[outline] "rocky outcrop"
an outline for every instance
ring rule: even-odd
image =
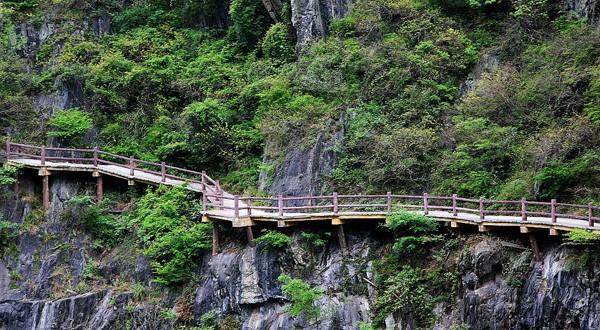
[[[267,191],[272,195],[297,196],[307,196],[324,194],[328,190],[327,179],[337,164],[338,156],[337,151],[343,142],[344,136],[345,119],[342,115],[337,122],[332,122],[328,130],[318,133],[310,147],[303,147],[297,144],[284,151],[283,159],[276,162],[265,157],[265,163],[275,164],[274,170],[270,173],[262,172],[259,179],[259,189]]]
[[[600,23],[600,1],[596,0],[561,0],[560,4],[563,11],[568,15],[572,17],[585,19],[591,23],[596,24]]]
[[[461,84],[459,88],[459,97],[475,89],[479,80],[486,74],[491,74],[497,71],[499,67],[500,63],[500,59],[496,54],[490,53],[486,53],[481,56],[478,62],[472,70],[468,75],[466,79]]]
[[[333,19],[337,19],[345,17],[349,12],[355,0],[291,0],[292,24],[296,30],[297,48],[300,52],[306,49],[311,42],[322,38],[326,36],[328,31],[328,23]]]

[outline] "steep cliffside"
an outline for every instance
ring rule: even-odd
[[[200,261],[193,280],[184,287],[167,289],[152,283],[152,272],[147,261],[135,248],[135,242],[126,242],[109,251],[98,251],[91,236],[64,203],[77,194],[86,192],[85,185],[61,176],[54,178],[52,186],[53,205],[45,218],[37,209],[33,182],[22,181],[23,190],[19,199],[7,198],[2,199],[3,217],[21,225],[21,232],[13,248],[0,259],[0,326],[4,329],[111,329],[125,326],[135,329],[171,329],[177,326],[201,324],[204,315],[215,313],[222,324],[249,329],[356,329],[361,324],[371,323],[377,311],[373,308],[381,288],[375,288],[377,264],[389,253],[392,239],[389,233],[369,225],[354,224],[346,227],[348,247],[345,252],[340,249],[336,235],[329,234],[336,229],[324,224],[290,230],[294,242],[287,248],[272,250],[259,246],[250,248],[237,230],[223,228],[226,241],[222,252],[213,257],[206,255]],[[448,298],[436,302],[434,329],[444,329],[467,325],[472,329],[508,328],[593,329],[600,327],[599,271],[600,263],[591,251],[569,248],[541,233],[542,261],[534,262],[529,246],[513,235],[482,235],[467,231],[444,231],[447,240],[455,243],[431,246],[419,252],[432,260],[429,267],[444,269],[457,275],[448,288]],[[323,312],[319,320],[291,317],[287,309],[288,297],[282,293],[281,284],[277,279],[281,273],[289,274],[324,290],[325,295],[316,302]],[[411,314],[401,314],[386,317],[387,329],[414,329]],[[302,232],[318,233],[325,241],[324,246],[314,247],[302,237]]]

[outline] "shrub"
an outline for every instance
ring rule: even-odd
[[[294,47],[290,39],[287,27],[282,23],[273,24],[266,33],[261,45],[262,50],[265,57],[282,62],[289,62],[295,60],[295,52]]]
[[[387,215],[385,227],[394,231],[406,234],[413,234],[418,235],[435,233],[438,229],[439,225],[435,220],[426,216],[416,214],[406,211],[398,211]]]
[[[290,237],[278,231],[274,231],[265,229],[262,230],[262,235],[255,240],[257,244],[268,249],[279,249],[284,248],[290,245],[292,241]]]
[[[309,319],[314,319],[318,320],[321,312],[319,307],[315,306],[315,301],[319,299],[324,293],[323,289],[313,288],[307,283],[299,279],[292,278],[285,274],[281,274],[277,279],[283,284],[282,289],[284,293],[290,297],[291,301],[289,312],[292,317],[297,317],[304,313]]]
[[[15,241],[18,237],[19,231],[19,225],[15,223],[0,218],[0,255],[5,253],[6,249],[8,249]]]
[[[73,109],[63,110],[54,114],[48,123],[52,130],[48,132],[48,136],[53,137],[68,139],[82,135],[92,128],[93,122],[91,116],[87,113],[77,108],[71,108]]]
[[[10,185],[15,183],[16,181],[16,177],[18,169],[16,167],[5,164],[0,168],[0,185]]]
[[[434,304],[434,299],[429,292],[426,282],[421,276],[421,272],[419,269],[406,266],[394,275],[386,279],[379,287],[378,293],[375,304],[376,314],[374,320],[377,325],[383,325],[385,319],[389,314],[396,313],[400,313],[405,318],[414,320],[418,328],[425,328],[433,322],[434,318],[433,310]]]
[[[582,229],[576,229],[571,231],[566,234],[566,243],[572,245],[596,245],[600,243],[600,233],[596,232],[589,231]]]
[[[155,190],[150,189],[138,202],[136,208],[128,217],[131,225],[136,228],[136,233],[144,248],[144,254],[149,257],[156,277],[155,282],[167,285],[181,284],[190,278],[192,267],[196,265],[195,260],[204,252],[210,250],[212,243],[212,225],[203,223],[196,223],[199,207],[198,201],[191,196],[181,187],[172,188],[165,186],[161,186]]]
[[[125,224],[120,221],[108,213],[105,205],[96,205],[89,196],[82,195],[71,198],[66,204],[72,208],[72,211],[81,221],[85,229],[94,236],[98,248],[103,249],[112,248],[118,244],[125,230]]]

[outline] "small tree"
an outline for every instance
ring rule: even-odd
[[[73,108],[55,113],[48,123],[51,129],[48,133],[48,137],[53,137],[65,139],[69,139],[81,136],[93,127],[93,120],[89,114],[77,108]]]
[[[277,279],[283,284],[282,288],[283,292],[291,298],[291,305],[289,312],[292,317],[298,317],[303,313],[310,319],[318,320],[320,316],[321,312],[320,308],[314,304],[322,296],[324,292],[321,288],[313,288],[307,283],[300,279],[291,278],[291,277],[285,274],[281,274]]]

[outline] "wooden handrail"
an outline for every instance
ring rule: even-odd
[[[203,196],[203,212],[213,207],[223,210],[233,210],[235,217],[243,216],[242,211],[249,215],[254,211],[268,211],[283,217],[286,212],[311,212],[315,210],[329,210],[334,215],[340,215],[344,212],[357,209],[380,210],[385,214],[392,212],[398,207],[420,211],[429,216],[434,212],[449,212],[451,217],[458,217],[460,212],[479,216],[479,220],[486,220],[487,215],[516,215],[524,222],[529,221],[528,217],[538,217],[547,218],[549,223],[556,224],[561,219],[586,221],[588,229],[594,227],[596,221],[600,221],[598,214],[600,206],[592,205],[560,203],[553,199],[549,202],[541,201],[529,201],[524,198],[520,200],[496,200],[481,198],[477,199],[460,197],[455,194],[451,196],[434,196],[427,193],[420,195],[397,195],[392,193],[367,195],[342,195],[335,193],[328,196],[285,196],[281,195],[274,197],[244,196],[226,194],[221,187],[219,181],[211,178],[204,172],[199,172],[169,165],[164,162],[158,163],[141,160],[104,151],[96,147],[92,149],[60,148],[23,144],[6,141],[2,155],[7,160],[28,158],[38,160],[41,166],[48,166],[48,162],[57,161],[78,164],[92,164],[96,167],[106,164],[129,168],[131,177],[135,179],[137,172],[157,175],[159,183],[166,183],[168,178],[190,183],[200,184],[200,191]],[[286,201],[308,201],[308,205],[286,205]],[[51,151],[70,152],[70,155],[58,156],[47,153]],[[272,206],[252,205],[257,201],[269,202]],[[313,205],[313,201],[323,201],[319,204]],[[121,164],[110,160],[122,161]],[[156,167],[152,170],[146,167]]]

